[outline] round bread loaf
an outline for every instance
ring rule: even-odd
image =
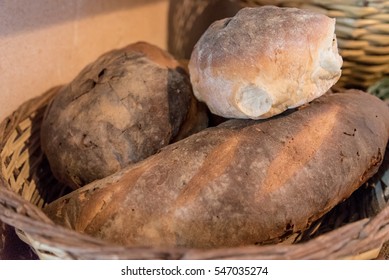
[[[260,119],[269,117],[311,101],[325,93],[339,79],[341,72],[342,59],[338,52],[335,32],[335,20],[323,15],[294,8],[281,8],[273,6],[264,6],[253,8],[245,8],[239,11],[234,17],[221,20],[214,23],[206,30],[195,46],[190,59],[189,68],[194,93],[198,99],[205,102],[213,113],[228,118],[243,118]]]
[[[78,76],[54,97],[45,114],[41,129],[41,146],[48,159],[52,172],[58,180],[74,188],[107,176],[130,164],[143,159],[155,153],[162,147],[172,142],[173,139],[180,139],[207,126],[206,111],[199,106],[193,94],[188,74],[180,64],[170,54],[151,44],[139,42],[120,49],[111,51],[103,55],[80,72]]]

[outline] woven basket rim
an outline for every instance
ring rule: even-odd
[[[130,247],[115,245],[93,237],[56,225],[37,207],[22,198],[4,186],[4,181],[0,181],[0,220],[11,226],[15,227],[19,236],[31,246],[36,242],[36,246],[43,244],[48,256],[56,251],[61,252],[62,258],[71,259],[180,259],[292,259],[372,259],[377,256],[383,243],[389,239],[389,204],[375,217],[360,220],[341,227],[301,244],[282,244],[258,246],[253,245],[233,248],[203,249],[168,248],[138,247]],[[369,246],[362,248],[358,244],[371,244]],[[41,248],[36,254],[42,256]],[[57,258],[55,254],[51,258]],[[325,251],[326,255],[321,254]]]
[[[43,212],[40,208],[13,191],[1,172],[0,177],[0,221],[14,227],[20,238],[29,245],[41,259],[372,259],[376,258],[383,244],[389,240],[389,203],[384,207],[377,215],[345,225],[302,243],[236,247],[236,248],[202,249],[176,248],[128,247],[111,244],[107,242],[54,224]],[[22,105],[9,117],[0,124],[0,129],[8,125],[12,119],[19,123],[38,109],[46,105],[60,86],[40,96],[27,101]],[[2,140],[0,136],[0,156],[5,138],[10,136],[6,133]]]

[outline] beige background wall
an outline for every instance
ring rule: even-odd
[[[118,48],[139,40],[146,41],[166,49],[168,0],[33,0],[0,0],[0,121],[14,110],[24,101],[43,92],[56,85],[67,83],[88,63],[104,52],[114,48]]]

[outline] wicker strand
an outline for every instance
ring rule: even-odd
[[[350,259],[356,259],[366,253],[371,257],[373,252],[376,258],[384,240],[389,240],[389,205],[375,217],[371,219],[364,219],[347,225],[305,243],[293,245],[285,245],[251,246],[239,248],[206,250],[180,249],[136,248],[129,248],[111,245],[99,240],[55,225],[37,208],[4,187],[0,187],[0,220],[19,229],[19,235],[25,236],[24,240],[34,239],[35,247],[39,246],[38,252],[50,252],[51,258],[55,258],[54,251],[60,251],[60,258],[115,259],[130,259],[145,258],[158,259],[162,257],[166,259],[178,258],[183,259]],[[43,258],[43,253],[37,253]]]

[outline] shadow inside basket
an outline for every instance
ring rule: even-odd
[[[40,128],[43,116],[47,105],[59,88],[55,88],[45,94],[22,105],[18,111],[1,123],[0,128],[0,155],[1,179],[6,182],[7,187],[38,208],[42,208],[47,204],[71,191],[71,189],[60,183],[52,175],[49,164],[40,147]],[[386,206],[389,199],[389,152],[387,147],[383,163],[375,176],[353,193],[351,197],[342,202],[321,218],[311,224],[307,230],[291,235],[286,235],[282,244],[300,244],[313,239],[321,235],[350,223],[375,216]]]
[[[30,168],[29,176],[26,180],[32,182],[38,195],[35,197],[40,200],[31,200],[32,203],[40,207],[42,207],[60,197],[72,191],[71,189],[57,181],[53,175],[50,169],[49,163],[46,157],[41,150],[40,144],[34,145],[28,146],[30,156],[29,157],[29,165],[36,168]],[[40,143],[40,137],[39,135],[43,112],[39,112],[36,117],[32,121],[32,130],[38,134],[31,138],[33,139],[36,138],[38,143]]]
[[[71,191],[68,187],[58,182],[52,175],[49,164],[41,149],[40,142],[40,127],[47,104],[53,95],[58,91],[59,86],[48,91],[41,97],[32,100],[24,104],[11,116],[4,121],[1,127],[3,133],[3,137],[1,145],[1,175],[11,189],[25,199],[40,208]],[[33,103],[39,100],[36,105]]]

